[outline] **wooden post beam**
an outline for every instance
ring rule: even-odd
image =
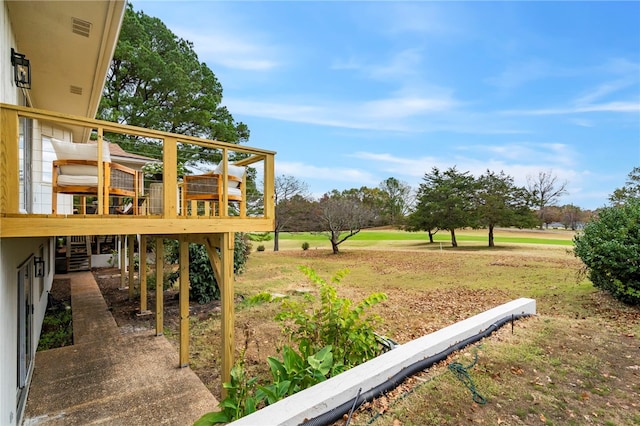
[[[128,292],[129,296],[129,300],[133,299],[135,295],[135,282],[134,275],[135,269],[134,262],[135,258],[134,253],[134,249],[135,235],[128,235],[127,239],[128,245],[127,244],[128,267],[128,285],[129,289]]]
[[[222,248],[221,235],[211,235],[204,238],[203,243],[207,251],[207,254],[217,283],[221,286],[223,278],[221,274],[221,260],[216,248]]]
[[[163,145],[163,211],[162,213],[164,218],[175,218],[177,214],[177,178],[177,139],[174,137],[165,137]]]
[[[126,268],[126,235],[120,235],[119,238],[120,260],[120,288],[124,289],[126,282],[125,278]]]
[[[19,158],[19,120],[16,112],[1,108],[0,113],[0,213],[19,213]],[[58,194],[54,193],[54,197]]]
[[[158,236],[155,240],[155,250],[156,296],[156,335],[159,336],[163,335],[163,278],[164,256],[164,239]]]
[[[222,349],[222,383],[230,382],[231,378],[231,372],[234,362],[235,343],[234,342],[234,232],[229,232],[222,235],[221,259],[222,267],[221,275],[222,279],[218,281],[221,291],[221,299],[222,315],[221,319]],[[222,386],[222,397],[225,398],[227,393],[226,389]]]
[[[141,313],[147,311],[147,238],[144,234],[140,236],[139,255],[139,271],[140,293],[140,309]]]
[[[181,368],[189,366],[189,243],[186,238],[182,237],[179,240],[179,267],[180,271],[179,278],[179,296],[180,318],[180,338],[179,365]]]

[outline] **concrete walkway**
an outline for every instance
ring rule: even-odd
[[[190,368],[178,368],[178,352],[165,337],[157,337],[153,330],[122,335],[102,296],[91,272],[79,272],[58,277],[71,279],[72,310],[75,345],[36,353],[34,370],[25,413],[25,425],[84,425],[97,424],[120,425],[190,425],[203,414],[216,409],[218,402]]]

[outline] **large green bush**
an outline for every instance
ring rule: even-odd
[[[583,261],[586,267],[589,278],[594,285],[610,293],[618,299],[626,303],[640,305],[640,199],[631,199],[623,205],[605,208],[599,212],[599,217],[586,225],[583,232],[574,238],[575,248],[575,255]]]

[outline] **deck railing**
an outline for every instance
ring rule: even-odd
[[[245,219],[274,220],[274,152],[256,148],[98,120],[0,103],[0,217],[93,218],[114,218],[128,215],[151,219]],[[61,185],[60,173],[72,160],[60,160],[52,148],[51,140],[97,145],[95,162],[84,162],[85,167],[94,168],[97,181],[93,186],[82,183]],[[104,162],[110,150],[104,150],[106,143],[117,143],[124,140],[136,142],[132,145],[144,148],[146,144],[155,144],[160,155],[150,155],[143,152],[111,152],[111,163]],[[120,165],[134,171],[134,175],[126,176],[134,186],[128,190],[118,188],[111,171],[121,169]],[[142,171],[141,167],[144,162],[162,163],[162,182]],[[185,159],[189,159],[184,175],[182,163]]]

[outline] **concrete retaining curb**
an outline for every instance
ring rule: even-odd
[[[390,377],[407,367],[430,356],[437,354],[462,341],[484,331],[497,321],[511,315],[528,314],[536,314],[536,303],[534,299],[521,298],[502,305],[397,347],[393,350],[330,379],[298,393],[232,423],[233,426],[250,425],[299,425],[307,419],[314,418],[356,397],[360,387],[363,393],[385,382]]]

